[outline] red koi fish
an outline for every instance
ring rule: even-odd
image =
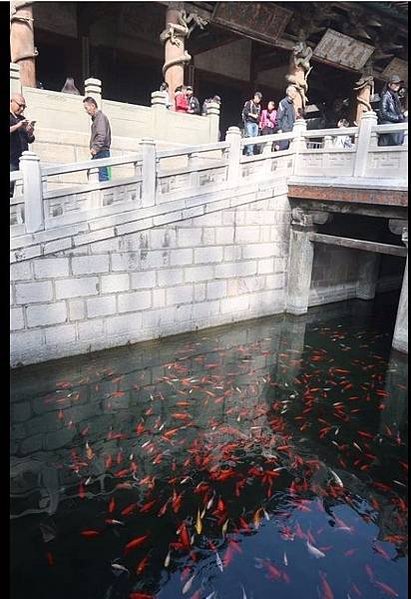
[[[100,532],[95,530],[85,530],[80,532],[81,535],[86,538],[92,538],[96,537],[100,535]]]
[[[399,597],[398,593],[396,591],[386,584],[380,581],[375,581],[374,584],[379,588],[387,595],[393,597]]]
[[[182,544],[184,548],[190,548],[191,544],[190,541],[190,537],[185,523],[183,523],[180,528],[179,531],[179,536]]]
[[[334,595],[330,585],[329,584],[326,578],[325,574],[320,571],[321,583],[321,584],[323,595],[322,594],[323,599],[334,599]]]
[[[141,574],[146,568],[148,564],[149,560],[148,555],[147,555],[140,561],[135,570],[136,574]]]
[[[149,534],[138,537],[132,540],[128,543],[126,545],[124,548],[124,554],[127,555],[131,551],[142,545],[148,538]]]
[[[156,500],[153,500],[143,505],[140,509],[140,513],[145,513],[149,512],[156,502]]]

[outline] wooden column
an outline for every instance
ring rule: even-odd
[[[34,44],[34,26],[32,2],[28,2],[16,0],[10,5],[10,46],[11,62],[18,64],[20,67],[21,86],[36,87],[35,58],[38,54]]]
[[[357,106],[356,111],[355,122],[359,125],[364,114],[373,110],[370,103],[371,97],[374,92],[374,83],[372,75],[363,75],[360,80],[356,82],[354,89],[357,95]]]
[[[164,80],[169,84],[169,93],[171,101],[173,101],[175,88],[184,84],[184,70],[185,64],[189,62],[191,58],[185,50],[185,38],[187,34],[187,28],[181,25],[180,19],[181,15],[181,11],[177,3],[173,3],[167,8],[166,15],[166,27],[159,38],[164,42],[164,48],[165,60],[163,68],[163,74]]]

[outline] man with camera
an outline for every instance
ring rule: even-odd
[[[19,170],[19,159],[23,152],[28,150],[28,145],[34,142],[34,127],[35,121],[29,121],[24,117],[23,113],[26,107],[25,98],[19,94],[14,94],[11,99],[10,104],[10,172]],[[13,197],[15,183],[10,181],[10,197]]]

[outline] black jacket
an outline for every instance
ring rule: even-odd
[[[382,94],[380,102],[380,113],[379,117],[381,122],[386,124],[391,123],[397,123],[402,122],[405,120],[403,116],[400,101],[397,93],[387,88]]]
[[[261,104],[255,104],[252,100],[248,100],[244,105],[242,113],[242,117],[243,123],[249,122],[252,123],[259,123],[260,116],[261,112]]]
[[[200,104],[198,99],[194,96],[191,96],[188,101],[188,107],[191,114],[195,114],[199,115],[201,112]]]
[[[278,128],[283,132],[288,132],[292,131],[294,123],[296,119],[295,110],[293,102],[287,96],[281,100],[278,107],[277,116],[277,120]]]
[[[23,126],[22,128],[10,134],[10,163],[19,165],[19,159],[23,152],[29,150],[28,144],[33,143],[35,139],[34,135],[29,135]],[[23,115],[16,116],[10,113],[10,127],[17,124],[20,121],[25,120],[26,117],[22,116]]]

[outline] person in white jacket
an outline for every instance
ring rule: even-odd
[[[339,135],[334,138],[334,146],[338,148],[352,148],[353,145],[351,139],[349,135]],[[337,124],[338,129],[339,128],[345,128],[349,127],[349,122],[345,119],[340,119]]]

